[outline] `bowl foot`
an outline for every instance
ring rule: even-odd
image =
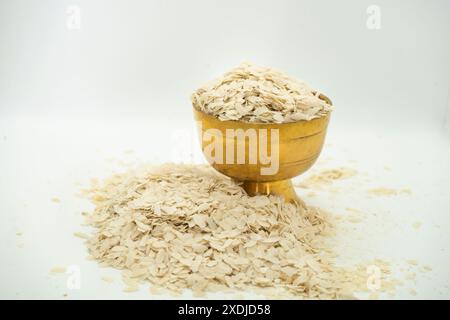
[[[292,183],[290,179],[285,180],[266,182],[244,181],[242,186],[246,192],[250,196],[254,196],[259,194],[266,195],[272,194],[284,197],[285,201],[290,202],[296,202],[301,205],[305,206],[304,202],[298,197],[296,193]]]

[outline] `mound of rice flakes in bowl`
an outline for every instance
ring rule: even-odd
[[[213,291],[255,291],[271,297],[336,299],[351,297],[354,292],[367,290],[366,285],[367,276],[365,267],[359,266],[344,268],[335,264],[333,252],[325,240],[332,233],[333,225],[330,217],[316,209],[284,202],[282,198],[274,196],[261,196],[249,197],[236,182],[203,165],[163,165],[158,167],[144,166],[114,176],[86,191],[95,206],[95,210],[85,214],[86,222],[96,230],[86,241],[90,255],[102,264],[123,270],[123,277],[127,292],[137,290],[140,283],[149,282],[152,288],[163,288],[175,293],[191,288],[198,295]]]
[[[248,63],[243,63],[237,67],[226,73],[221,77],[209,83],[198,89],[192,94],[191,99],[194,107],[201,111],[215,116],[224,121],[229,120],[235,120],[260,123],[283,123],[304,120],[310,120],[324,116],[333,109],[328,100],[322,99],[319,91],[311,89],[306,83],[296,80],[278,71],[269,68],[261,67]]]

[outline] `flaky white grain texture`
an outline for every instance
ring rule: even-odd
[[[215,80],[210,82],[198,89],[192,94],[191,99],[194,107],[204,112],[215,116],[222,120],[236,120],[248,122],[267,123],[278,123],[293,122],[303,120],[310,120],[324,116],[331,111],[331,105],[326,101],[320,98],[320,92],[312,89],[305,83],[294,79],[276,70],[264,67],[260,67],[250,63],[243,63]]]
[[[364,265],[345,269],[335,264],[331,248],[326,245],[325,238],[332,232],[332,225],[328,216],[313,208],[299,206],[284,202],[282,198],[271,196],[249,197],[237,183],[208,167],[199,165],[164,165],[156,167],[144,167],[121,174],[115,175],[103,183],[99,183],[87,193],[96,206],[95,210],[86,216],[87,223],[95,228],[95,233],[86,240],[90,255],[102,264],[122,269],[127,291],[135,291],[140,283],[148,281],[155,289],[162,288],[178,293],[185,289],[191,289],[198,295],[211,291],[226,290],[256,290],[273,297],[315,298],[328,299],[351,297],[354,292],[365,290],[367,276]]]

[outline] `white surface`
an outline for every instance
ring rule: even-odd
[[[74,237],[72,232],[83,231],[81,212],[92,208],[89,202],[76,196],[82,185],[86,186],[90,178],[106,176],[113,171],[125,170],[127,165],[134,163],[172,161],[171,146],[176,141],[169,127],[149,126],[143,120],[123,121],[109,121],[107,125],[94,120],[81,122],[30,118],[1,124],[1,147],[3,155],[0,161],[1,173],[0,191],[2,195],[0,230],[1,236],[2,267],[0,272],[1,298],[62,298],[65,293],[71,298],[151,298],[146,285],[139,293],[123,293],[119,273],[114,270],[100,267],[94,262],[86,260],[87,253],[81,239]],[[361,223],[349,225],[344,237],[338,237],[335,244],[346,263],[382,258],[393,264],[394,268],[407,266],[406,259],[416,259],[420,266],[429,265],[433,271],[425,273],[417,272],[417,282],[406,281],[406,289],[400,289],[395,298],[450,298],[450,253],[447,246],[450,242],[449,197],[450,150],[448,140],[438,135],[419,131],[411,132],[375,134],[372,130],[340,131],[331,127],[327,146],[313,171],[327,168],[350,167],[358,171],[357,175],[318,192],[316,197],[308,197],[304,189],[297,190],[309,204],[318,206],[334,214],[347,214],[346,207],[360,209],[365,217]],[[69,290],[66,285],[68,275],[50,275],[51,267],[79,265],[81,273],[81,290]],[[413,194],[390,197],[370,197],[366,190],[377,187],[410,188]],[[100,279],[105,275],[113,276],[115,282],[109,285]],[[414,288],[419,295],[410,296],[407,288]],[[406,274],[400,271],[395,277],[402,280]],[[420,221],[422,225],[417,231],[412,225]],[[61,199],[60,203],[51,202],[52,197]],[[24,232],[18,237],[15,232]]]
[[[366,9],[373,1],[347,1],[345,7],[335,1],[201,1],[11,1],[0,2],[0,257],[0,298],[62,298],[65,292],[69,298],[152,298],[145,287],[140,293],[124,294],[117,271],[98,267],[95,262],[86,260],[85,246],[71,233],[82,230],[80,212],[91,208],[89,203],[74,194],[93,177],[102,177],[121,167],[116,159],[139,162],[160,162],[183,159],[201,160],[201,156],[191,138],[193,122],[188,97],[190,91],[245,59],[278,68],[307,81],[330,96],[336,106],[324,151],[314,170],[343,166],[357,168],[358,175],[333,186],[337,192],[323,191],[315,197],[307,197],[305,190],[299,190],[307,202],[337,214],[346,214],[345,207],[360,208],[368,219],[352,226],[354,230],[335,241],[345,259],[362,260],[377,256],[402,265],[405,259],[416,259],[420,265],[430,265],[433,271],[417,275],[417,280],[398,292],[395,298],[409,298],[408,288],[416,288],[418,298],[450,298],[450,254],[447,247],[450,242],[450,167],[449,44],[446,40],[450,24],[447,15],[450,3],[443,1],[377,1],[381,11],[381,30],[368,30]],[[66,286],[67,275],[51,276],[51,267],[77,265],[81,271],[81,290],[69,290]],[[391,197],[368,197],[367,190],[374,187],[410,188],[413,194]],[[66,25],[66,7],[76,3],[81,9],[81,30],[67,30]],[[114,284],[105,284],[100,277],[111,274],[115,279]],[[411,225],[418,221],[423,222],[418,231]],[[60,197],[61,203],[51,202],[52,197]]]

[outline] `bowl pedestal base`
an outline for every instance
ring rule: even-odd
[[[284,197],[286,202],[296,202],[301,205],[304,206],[303,202],[297,195],[291,180],[287,179],[288,180],[283,180],[266,182],[244,181],[242,185],[243,188],[249,196],[262,195],[267,195],[271,194],[280,196]]]

